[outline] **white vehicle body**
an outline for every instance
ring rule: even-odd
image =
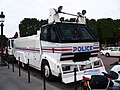
[[[8,54],[11,55],[15,54],[14,53],[14,39],[12,38],[10,38],[7,43],[8,45],[7,46],[8,50]]]
[[[99,52],[102,53],[100,54],[107,56],[118,56],[119,58],[120,54],[120,47],[107,47]]]
[[[50,73],[57,77],[61,76],[64,83],[67,83],[74,82],[74,68],[77,68],[77,72],[76,78],[77,76],[77,81],[81,80],[83,75],[89,75],[87,76],[94,74],[101,74],[101,72],[106,72],[106,71],[101,59],[97,57],[97,56],[99,52],[99,43],[97,40],[93,41],[81,41],[73,42],[72,39],[75,40],[75,37],[77,40],[77,33],[71,40],[67,40],[73,36],[71,36],[68,34],[67,33],[71,32],[71,26],[77,27],[79,26],[84,28],[83,30],[83,32],[86,27],[88,29],[84,23],[85,20],[84,19],[82,23],[61,23],[59,17],[58,13],[56,13],[55,9],[51,9],[50,16],[50,24],[43,26],[37,34],[37,35],[30,36],[24,37],[19,37],[15,39],[14,40],[14,57],[18,60],[24,64],[27,64],[29,59],[30,65],[31,66],[39,70],[43,70],[43,67],[41,66],[44,66],[46,75],[47,78],[49,74]],[[61,39],[63,34],[66,34],[64,38],[62,39]],[[65,31],[61,31],[59,30],[63,30],[64,29],[68,30],[67,32]],[[47,33],[47,31],[50,31],[51,29],[51,34]],[[86,19],[83,16],[79,18]],[[60,36],[58,37],[56,36],[59,35],[60,33]],[[45,62],[47,62],[47,66],[45,63]],[[61,34],[60,32],[61,32],[63,33]],[[56,39],[55,37],[56,37],[58,38]],[[51,28],[52,26],[52,30]],[[49,36],[50,34],[50,38]]]
[[[100,51],[100,54],[103,55],[107,56],[108,53],[113,49],[115,48],[113,47],[105,47],[104,49]]]
[[[120,57],[120,47],[114,47],[114,49],[113,49],[109,52],[109,56],[116,56]]]
[[[89,46],[89,45],[93,47],[94,48],[98,47],[98,43],[89,43],[91,44],[85,43],[65,43],[67,44],[52,43],[41,41],[40,43],[40,39],[39,35],[35,35],[37,36],[32,36],[28,37],[20,38],[15,39],[14,43],[15,47],[14,56],[16,57],[16,61],[17,59],[18,61],[20,56],[20,62],[22,62],[26,64],[28,63],[28,58],[31,66],[39,70],[41,70],[41,64],[44,59],[46,59],[48,62],[53,75],[57,76],[57,77],[61,74],[62,74],[63,80],[63,82],[67,83],[72,82],[74,82],[74,68],[77,68],[77,80],[81,80],[83,75],[101,74],[101,72],[105,71],[105,69],[101,59],[96,57],[92,57],[93,54],[91,52],[91,57],[87,60],[79,62],[74,62],[72,59],[73,58],[74,58],[76,53],[73,52],[73,47],[78,47],[83,46],[81,47]],[[94,65],[96,61],[97,62],[99,63],[96,65]],[[79,69],[83,67],[84,65],[84,69]],[[67,70],[66,68],[71,68]],[[91,51],[94,52],[94,50]],[[71,59],[69,59],[70,57]],[[95,50],[96,52],[96,49]]]
[[[7,48],[5,50],[5,55],[6,53],[9,59],[13,59],[14,57],[14,38],[9,38],[7,42]]]

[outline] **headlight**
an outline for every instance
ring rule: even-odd
[[[63,72],[64,71],[66,71],[70,70],[70,66],[66,66],[62,67]]]
[[[74,72],[74,69],[75,67],[77,72],[78,70],[77,65],[62,65],[62,69],[64,73],[67,73]]]

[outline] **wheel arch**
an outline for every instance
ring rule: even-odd
[[[45,63],[46,61],[49,65],[49,63],[47,59],[42,59],[41,64],[41,71],[42,69],[44,61]]]
[[[110,55],[108,52],[104,55],[107,57],[111,56]]]
[[[52,75],[56,76],[60,75],[57,73],[59,72],[56,66],[55,62],[52,61],[52,60],[45,58],[43,60],[42,58],[41,65],[41,70],[42,72],[43,63],[46,62],[48,63],[49,67],[51,70]]]

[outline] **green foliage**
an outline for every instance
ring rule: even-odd
[[[114,20],[110,18],[106,18],[108,19],[98,19],[97,21],[93,19],[87,21],[88,26],[95,32],[96,32],[99,37],[100,43],[103,44],[113,44],[117,43],[120,38],[119,36],[118,38],[118,33],[120,29],[120,20]]]
[[[118,31],[118,29],[115,29],[115,24],[114,21],[112,19],[107,19],[103,21],[104,23],[102,28],[102,38],[104,38],[109,43],[111,42],[111,40],[109,40],[111,38],[112,39],[113,38],[113,39],[117,39],[117,31]],[[117,41],[114,41],[117,42]],[[107,40],[108,39],[108,40]]]
[[[4,34],[2,38],[0,34],[0,47],[1,45],[1,41],[3,43],[3,47],[7,46],[7,43],[8,39]]]
[[[35,18],[23,18],[25,19],[21,21],[19,25],[19,29],[20,37],[23,37],[32,35],[37,33],[37,30],[39,30],[41,26],[42,25],[47,23],[47,20],[42,20],[40,21]]]
[[[76,18],[70,18],[69,22],[75,22],[76,20]]]
[[[92,20],[87,19],[86,22],[87,24],[97,36],[98,33],[97,32],[97,21],[94,19],[90,19]]]
[[[37,29],[39,28],[39,24],[40,25],[38,20],[33,18],[32,19],[28,18],[25,18],[24,20],[20,22],[19,27],[20,32],[19,30],[20,34],[21,37],[28,36],[32,35],[37,33]]]
[[[110,18],[105,18],[107,19],[97,19],[99,20],[91,19],[92,20],[86,19],[87,24],[91,29],[99,38],[100,43],[103,44],[114,44],[120,40],[120,19],[116,20],[114,20]],[[34,18],[26,18],[20,22],[19,27],[19,32],[21,37],[29,36],[37,33],[37,29],[38,31],[43,24],[47,24],[47,20],[40,19],[42,20],[40,21]],[[64,20],[70,22],[75,22],[76,20],[76,18],[71,18],[69,19]]]

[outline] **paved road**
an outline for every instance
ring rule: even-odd
[[[31,80],[30,78],[31,83],[28,83],[28,75],[27,71],[22,69],[21,71],[21,75],[19,78],[19,72],[18,67],[19,66],[15,65],[14,72],[13,71],[12,66],[10,63],[10,68],[9,70],[7,66],[2,67],[4,66],[1,67],[0,65],[0,90],[44,90],[43,85],[44,87],[43,82],[43,77],[40,76],[40,71],[36,70],[32,68],[31,69],[30,74],[31,72]],[[61,79],[59,78],[57,78],[55,82],[50,82],[46,81],[46,86],[47,84],[46,90],[74,90],[74,83],[66,84],[62,83]],[[77,82],[77,86],[79,86],[79,82]]]
[[[107,71],[109,72],[112,67],[112,66],[109,65],[115,62],[119,60],[118,59],[117,57],[110,57],[100,56],[100,57],[103,61],[104,64]]]
[[[22,71],[21,75],[19,78],[18,68],[15,67],[15,71],[13,73],[12,68],[10,64],[10,68],[9,70],[7,66],[0,66],[0,90],[44,90],[43,85],[43,80],[41,79],[39,79],[31,75],[31,82],[29,83],[28,84],[27,73],[23,71]],[[60,89],[59,88],[52,85],[48,83],[46,83],[46,90],[62,90]]]
[[[16,63],[15,68],[15,72],[12,72],[12,65],[10,65],[10,69],[9,70],[7,66],[0,66],[0,90],[44,90],[43,85],[43,79],[40,75],[40,71],[36,70],[32,68],[31,69],[31,83],[28,83],[27,76],[27,71],[22,69],[21,71],[21,75],[19,78],[18,71],[18,66]],[[46,83],[47,87],[46,85],[46,90],[74,90],[74,83],[67,84],[67,85],[63,83],[62,83],[61,79],[56,79],[56,81],[54,82],[48,82]],[[108,71],[112,68],[109,65],[114,62],[118,60],[118,58],[109,57],[99,56],[102,58],[105,65],[107,71]],[[77,82],[78,87],[79,86],[79,82]]]

